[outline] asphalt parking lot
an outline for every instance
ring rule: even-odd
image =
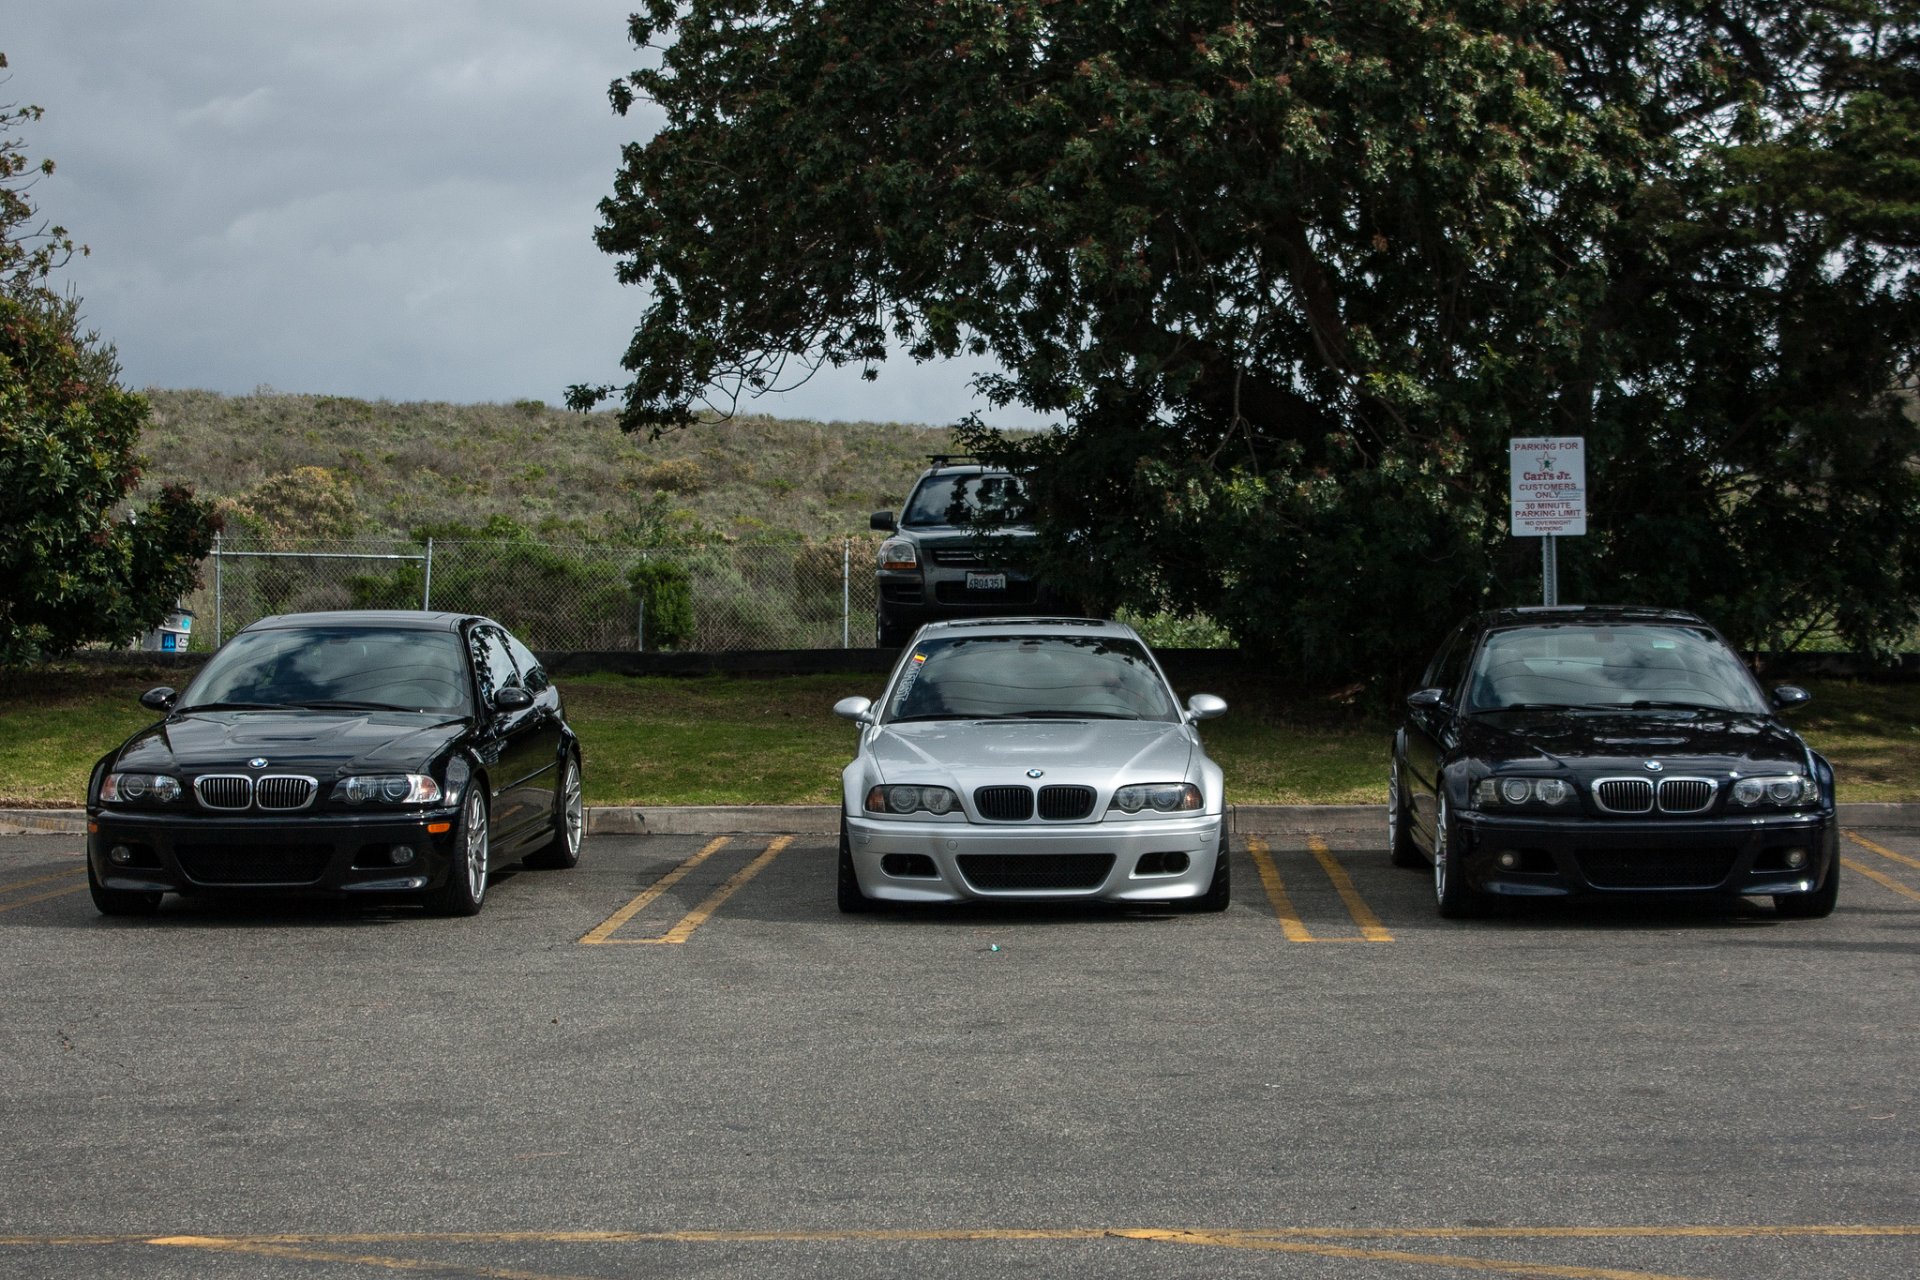
[[[1852,830],[1839,912],[1827,921],[1776,921],[1767,905],[1533,909],[1463,924],[1435,919],[1425,876],[1389,867],[1377,834],[1240,832],[1233,839],[1236,903],[1221,916],[1083,909],[948,909],[844,918],[833,908],[831,835],[593,836],[577,870],[498,875],[480,918],[431,920],[409,910],[172,900],[154,920],[103,920],[86,897],[78,836],[0,837],[0,926],[7,1139],[0,1149],[0,1275],[62,1277],[689,1276],[1536,1277],[1903,1280],[1920,1270],[1920,983],[1920,834]]]

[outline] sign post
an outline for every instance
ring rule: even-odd
[[[1543,605],[1558,605],[1557,537],[1586,534],[1587,512],[1584,439],[1580,437],[1538,437],[1510,439],[1510,528],[1512,535],[1542,537]]]

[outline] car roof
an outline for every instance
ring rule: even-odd
[[[1107,636],[1139,640],[1138,634],[1127,623],[1084,617],[1053,616],[952,619],[926,623],[919,635],[928,639],[954,635],[1000,634],[1013,635],[1056,635],[1064,633]]]
[[[1629,605],[1555,605],[1502,608],[1481,613],[1479,620],[1482,629],[1559,625],[1614,625],[1640,623],[1698,626],[1710,626],[1700,616],[1687,611],[1660,607]]]
[[[246,630],[288,629],[308,627],[364,628],[457,631],[464,622],[476,619],[476,614],[415,610],[341,610],[282,614],[260,619],[249,625]]]

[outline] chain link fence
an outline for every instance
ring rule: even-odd
[[[183,604],[194,616],[189,647],[209,651],[253,620],[276,613],[355,608],[428,608],[485,614],[505,624],[536,650],[734,650],[869,647],[875,642],[875,538],[848,537],[816,542],[786,540],[653,549],[524,541],[274,540],[221,537],[202,569],[202,584]],[[663,579],[674,585],[664,596],[657,584]]]

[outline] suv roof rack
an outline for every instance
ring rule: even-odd
[[[971,465],[986,466],[984,462],[974,455],[960,454],[934,454],[928,456],[930,465],[936,468],[954,465]]]

